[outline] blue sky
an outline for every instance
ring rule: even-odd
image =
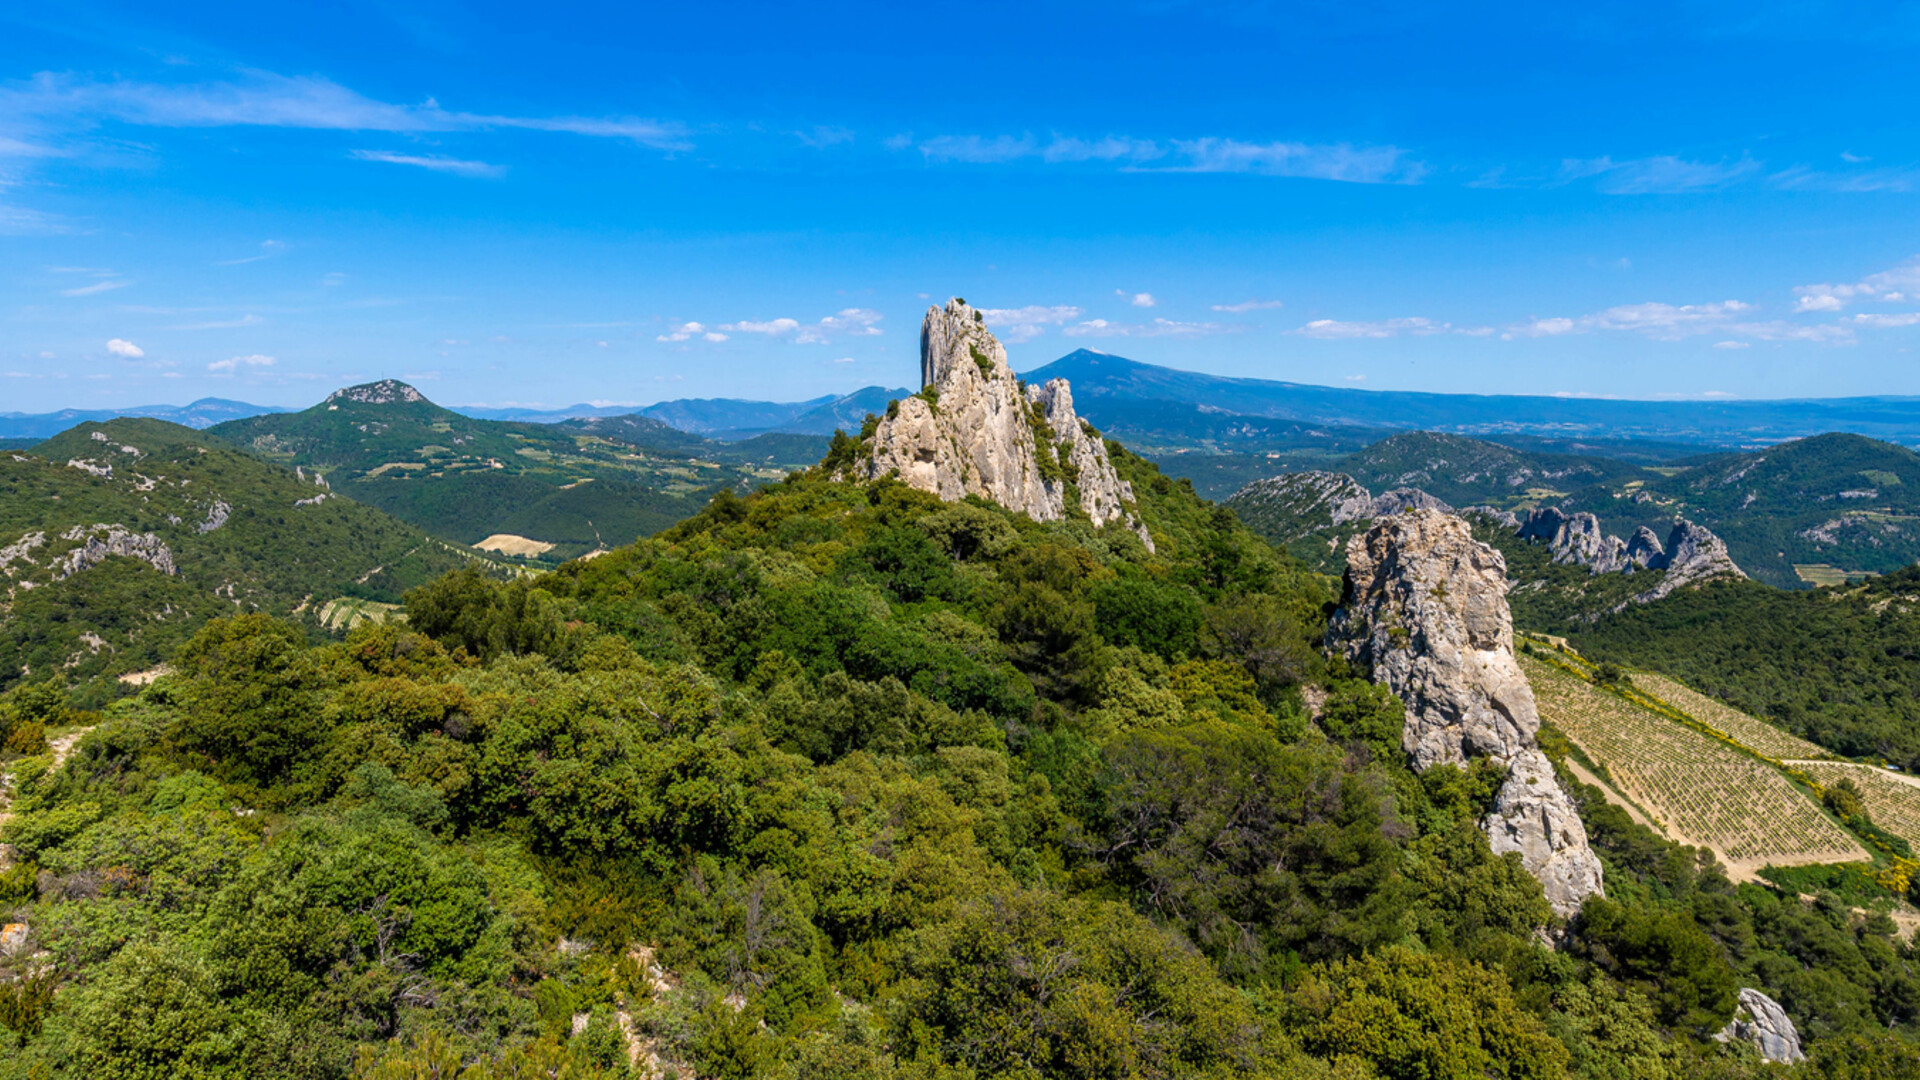
[[[637,4],[624,6],[425,3],[112,5],[0,3],[0,411],[181,402],[208,395],[300,406],[349,381],[404,376],[442,403],[650,402],[684,395],[792,399],[914,378],[919,316],[930,300],[959,294],[987,310],[1023,370],[1083,346],[1193,370],[1369,388],[1632,396],[1920,394],[1920,127],[1913,122],[1920,4],[1680,2],[1641,6],[1402,3]]]

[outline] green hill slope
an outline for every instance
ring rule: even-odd
[[[58,671],[71,680],[118,674],[157,664],[209,617],[257,610],[281,615],[314,611],[342,596],[394,603],[404,590],[476,558],[391,517],[184,427],[159,420],[123,419],[82,424],[25,452],[0,452],[0,566],[7,598],[0,610],[0,687]]]
[[[249,418],[216,426],[211,432],[267,460],[319,472],[344,493],[449,540],[472,545],[502,533],[550,545],[553,557],[566,558],[649,535],[695,512],[716,488],[757,484],[818,459],[820,441],[727,445],[683,433],[644,417],[589,418],[550,425],[472,419],[437,406],[406,384],[390,380],[338,390],[324,402],[301,412]]]

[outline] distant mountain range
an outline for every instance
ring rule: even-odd
[[[1667,401],[1366,390],[1211,375],[1168,368],[1083,349],[1024,374],[1028,382],[1069,378],[1079,413],[1106,432],[1156,457],[1180,452],[1225,455],[1214,470],[1272,469],[1255,461],[1233,463],[1232,454],[1312,468],[1398,431],[1427,430],[1475,436],[1529,451],[1590,454],[1651,463],[1713,449],[1755,448],[1798,437],[1841,430],[1907,446],[1920,446],[1920,397]],[[728,398],[679,399],[639,408],[579,404],[559,409],[463,407],[449,410],[476,420],[550,424],[582,419],[637,415],[707,438],[735,441],[769,433],[820,435],[858,428],[867,413],[879,413],[911,389],[870,386],[848,393],[786,403]],[[122,410],[69,410],[45,414],[0,413],[0,438],[47,437],[80,422],[122,416],[156,417],[196,428],[288,409],[210,398],[185,406],[151,406]]]
[[[0,411],[0,439],[45,439],[85,422],[100,422],[123,417],[159,419],[198,430],[229,420],[287,411],[279,407],[259,405],[219,398],[203,398],[185,406],[155,405],[105,410],[86,410],[70,409],[40,414]]]

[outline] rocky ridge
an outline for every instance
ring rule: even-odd
[[[1152,551],[1153,542],[1137,516],[1131,485],[1117,477],[1099,434],[1075,412],[1068,381],[1056,378],[1043,386],[1024,386],[1008,365],[1004,348],[985,326],[983,315],[958,298],[928,309],[921,333],[922,393],[892,403],[863,448],[864,456],[850,471],[859,479],[875,479],[892,474],[908,485],[952,502],[976,494],[1041,521],[1065,518],[1070,498],[1096,526],[1117,522],[1134,531]]]
[[[1631,597],[1613,610],[1656,600],[1687,586],[1718,576],[1748,577],[1733,560],[1724,542],[1707,528],[1683,519],[1676,519],[1664,544],[1650,527],[1640,526],[1630,541],[1603,534],[1597,516],[1585,512],[1568,515],[1556,507],[1543,507],[1532,511],[1516,532],[1516,538],[1547,543],[1555,563],[1586,566],[1595,574],[1630,572],[1640,569],[1665,572],[1652,587]]]
[[[1497,550],[1474,540],[1464,519],[1425,507],[1390,515],[1349,542],[1343,597],[1328,629],[1327,645],[1399,695],[1407,706],[1403,744],[1418,770],[1485,757],[1507,768],[1508,775],[1483,826],[1496,853],[1518,852],[1526,869],[1539,880],[1556,915],[1573,916],[1587,896],[1603,893],[1602,869],[1573,805],[1535,739],[1540,724],[1532,691],[1515,658],[1505,561]]]
[[[417,389],[399,380],[387,379],[336,390],[327,397],[326,403],[346,402],[377,405],[422,402],[426,400]]]

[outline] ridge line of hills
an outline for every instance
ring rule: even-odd
[[[1120,430],[1166,423],[1169,407],[1191,425],[1223,426],[1223,417],[1348,429],[1426,429],[1521,440],[1540,439],[1627,452],[1621,444],[1660,444],[1660,453],[1687,447],[1749,445],[1838,430],[1909,444],[1920,443],[1920,396],[1699,400],[1656,400],[1373,390],[1206,374],[1150,364],[1082,348],[1021,375],[1033,383],[1068,377],[1084,413],[1105,428]],[[722,398],[678,399],[641,407],[574,405],[558,409],[461,406],[450,410],[477,419],[548,423],[590,417],[640,414],[696,434],[732,439],[773,432],[824,435],[857,428],[864,415],[911,391],[872,386],[788,403]],[[81,420],[141,414],[202,428],[226,419],[290,410],[207,397],[188,406],[147,406],[118,410],[66,410],[46,414],[0,413],[0,437],[50,436]]]

